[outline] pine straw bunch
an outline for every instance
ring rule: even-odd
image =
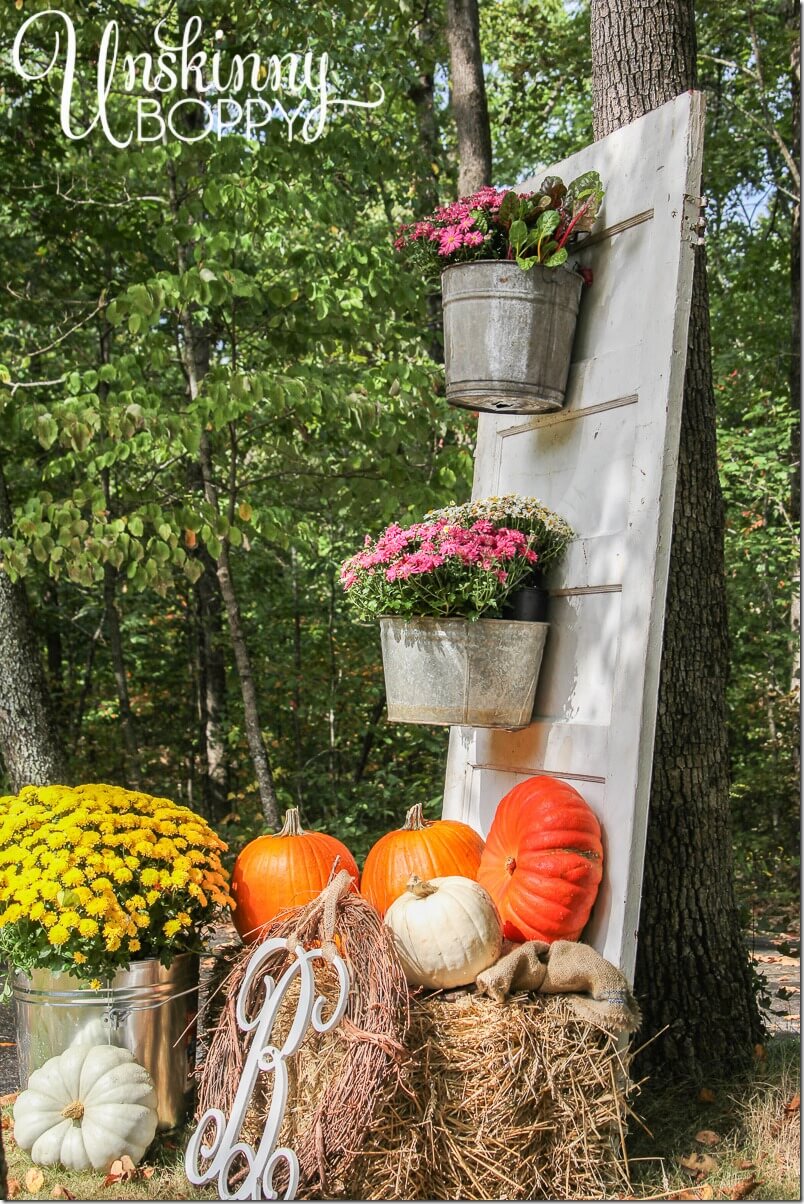
[[[349,968],[352,986],[346,1015],[334,1031],[323,1035],[311,1030],[291,1065],[290,1100],[279,1143],[295,1149],[300,1165],[299,1198],[320,1198],[347,1181],[380,1103],[400,1086],[402,1065],[407,1058],[408,994],[403,972],[390,947],[390,935],[375,910],[357,894],[336,892],[337,877],[328,887],[331,906],[326,907],[326,892],[305,907],[286,911],[265,927],[261,937],[290,938],[306,947],[325,945],[333,939]],[[227,998],[212,1037],[199,1082],[198,1116],[213,1106],[229,1115],[253,1034],[239,1031],[234,1008],[254,946],[237,951],[231,972],[221,986]],[[262,1093],[255,1091],[243,1136],[248,1140],[259,1139],[271,1094],[270,1076],[261,1076]],[[326,962],[316,961],[314,965],[317,986],[328,999],[335,1001],[338,991],[336,974]],[[298,981],[284,1000],[273,1042],[280,1044],[296,1012]],[[284,959],[280,953],[269,968],[276,981],[293,959],[289,952]],[[252,988],[253,1011],[259,1006],[259,982]]]

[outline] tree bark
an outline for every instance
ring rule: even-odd
[[[202,758],[202,798],[207,813],[212,820],[220,819],[227,813],[228,770],[224,729],[226,698],[226,667],[222,644],[222,601],[215,563],[203,547],[199,554],[205,569],[195,586],[198,620],[197,636],[199,669],[200,735]]]
[[[278,827],[279,816],[272,772],[263,737],[253,671],[234,582],[232,577],[228,542],[224,538],[217,561],[216,571],[226,612],[233,651],[240,681],[244,710],[244,722],[249,749],[255,772],[264,817],[271,826]],[[207,500],[217,509],[218,503],[213,474],[211,448],[208,433],[204,431],[201,438],[200,461]]]
[[[135,720],[131,706],[117,598],[117,586],[118,574],[113,565],[107,562],[104,566],[104,622],[108,639],[118,699],[120,722],[125,750],[125,772],[136,790],[141,788],[141,779],[139,763],[139,742],[137,737]],[[103,469],[101,474],[108,518],[112,518],[112,501],[109,469]],[[108,357],[102,362],[109,362]]]
[[[438,205],[437,165],[441,162],[442,154],[435,106],[435,61],[433,47],[436,35],[428,13],[415,30],[415,42],[419,59],[419,75],[407,93],[415,107],[420,164],[414,180],[415,198],[414,214],[422,218],[434,212]],[[435,363],[443,363],[442,310],[441,290],[439,285],[428,290],[427,301],[429,354]]]
[[[491,183],[492,161],[491,138],[480,42],[478,0],[446,0],[446,29],[450,60],[452,106],[455,120],[458,146],[459,169],[458,190],[460,196],[466,196]]]
[[[242,695],[247,741],[256,776],[263,815],[270,826],[279,827],[279,815],[271,768],[262,734],[257,696],[252,667],[230,563],[228,540],[224,539],[216,562],[216,573],[225,609]],[[209,335],[197,325],[189,307],[184,307],[179,314],[182,338],[182,356],[190,398],[195,401],[209,366]],[[201,436],[199,462],[205,497],[215,510],[219,509],[218,496],[214,478],[211,444],[208,431],[203,429]],[[167,168],[172,212],[175,219],[180,211],[175,163],[168,159]],[[188,270],[188,250],[181,241],[177,241],[176,248],[178,273],[181,277]]]
[[[762,1029],[734,893],[731,843],[725,697],[729,658],[723,551],[723,508],[718,475],[705,248],[696,251],[663,648],[635,986],[644,1012],[640,1038],[647,1041],[668,1024],[668,1031],[650,1043],[639,1057],[640,1067],[664,1078],[701,1074],[710,1067],[723,1071],[748,1062]],[[595,137],[602,137],[696,85],[696,43],[692,0],[592,0],[592,71]]]
[[[794,524],[799,520],[801,501],[801,429],[800,414],[801,392],[801,244],[800,195],[792,205],[791,222],[791,273],[790,278],[792,318],[791,341],[790,396],[794,419],[791,435],[790,459],[791,463],[790,512]],[[793,137],[791,147],[791,156],[801,172],[800,41],[798,35],[800,12],[800,5],[795,2],[790,5],[789,23],[793,31],[793,45],[791,55],[791,109]],[[801,603],[799,586],[794,586],[790,617],[792,641],[791,693],[796,700],[800,697],[801,655],[800,640]]]
[[[14,583],[0,568],[0,749],[11,789],[16,792],[27,784],[42,785],[66,781],[66,758],[55,720],[24,586],[20,581]],[[0,536],[11,532],[12,515],[2,463],[0,463]]]
[[[120,621],[120,616],[116,601],[118,573],[108,562],[104,567],[104,618],[118,699],[119,715],[125,750],[125,773],[136,790],[141,788],[141,778],[139,764],[139,745],[135,728],[135,720],[131,706]]]

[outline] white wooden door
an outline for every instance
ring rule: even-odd
[[[443,814],[466,821],[485,835],[501,797],[516,783],[537,772],[556,776],[575,786],[597,813],[604,832],[604,879],[585,939],[632,978],[634,965],[657,702],[657,696],[701,174],[703,104],[701,94],[690,91],[550,169],[567,182],[585,170],[598,169],[607,192],[596,231],[577,258],[595,274],[584,296],[565,409],[541,416],[480,415],[473,498],[509,493],[535,495],[567,519],[577,534],[560,566],[548,578],[551,597],[551,626],[531,727],[514,732],[465,728],[451,729]],[[534,189],[546,172],[520,186]]]

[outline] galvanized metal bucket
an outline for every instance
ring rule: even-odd
[[[515,729],[526,726],[531,722],[537,681],[549,624],[495,619],[479,620],[421,618],[411,619],[389,616],[380,619],[388,717],[391,722]]]
[[[35,969],[30,976],[18,970],[13,981],[21,1087],[25,1088],[31,1073],[52,1057],[77,1044],[109,1044],[127,1048],[149,1072],[157,1090],[158,1128],[169,1129],[181,1124],[191,1100],[195,1050],[195,1023],[198,1007],[198,958],[190,954],[181,954],[167,968],[154,958],[134,962],[96,990],[71,974]]]
[[[564,266],[551,270],[539,264],[525,272],[513,262],[483,260],[447,266],[442,275],[446,397],[451,404],[481,411],[508,413],[535,413],[560,409],[564,401],[583,280],[578,273]]]

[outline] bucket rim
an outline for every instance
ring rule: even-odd
[[[477,266],[517,267],[516,261],[498,258],[480,258],[448,264],[441,270],[441,277],[457,269],[467,269]],[[540,268],[552,275],[561,272],[577,276],[583,283],[583,278],[574,264],[570,264],[569,260],[553,268],[549,268],[543,263],[535,264],[533,269],[517,269],[525,276],[531,275],[535,268]]]

